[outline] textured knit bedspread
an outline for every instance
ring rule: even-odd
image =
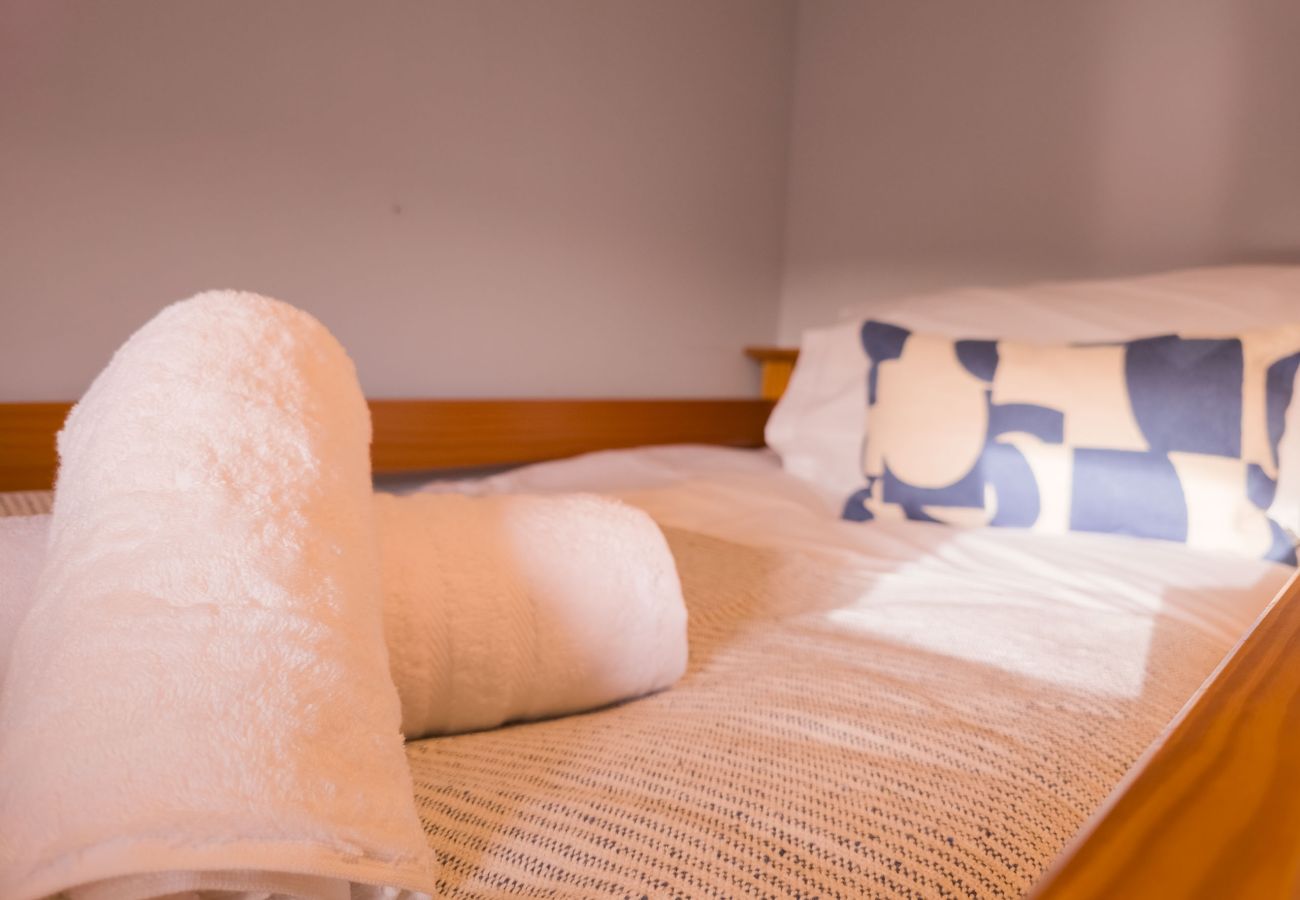
[[[1157,541],[1126,546],[1104,536],[1048,537],[903,523],[845,533],[863,538],[861,550],[829,550],[821,538],[767,550],[665,528],[682,577],[690,616],[691,661],[686,678],[666,692],[589,714],[407,745],[427,839],[443,861],[441,890],[459,897],[997,897],[1022,895],[1223,656],[1289,573],[1256,562],[1204,559]],[[49,493],[0,494],[0,515],[47,512]]]
[[[905,596],[821,556],[735,545],[689,532],[668,530],[690,606],[691,663],[685,679],[666,692],[595,713],[407,745],[427,839],[441,857],[443,887],[450,896],[591,897],[997,897],[1022,895],[1221,658],[1230,643],[1170,613],[1072,605],[961,612],[962,577],[950,579],[954,614],[917,619],[910,628],[950,633],[959,654],[938,654],[907,640]],[[1080,683],[1089,666],[1097,675],[1096,690]]]

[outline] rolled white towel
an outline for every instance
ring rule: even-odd
[[[410,738],[483,729],[507,723],[588,710],[666,688],[682,676],[687,662],[686,610],[674,561],[661,531],[646,513],[616,500],[592,495],[491,495],[419,494],[403,497],[377,493],[375,505],[381,564],[383,618],[391,675],[401,700],[403,733]],[[14,564],[7,577],[0,571],[0,629],[21,620],[43,551],[49,516],[0,519],[0,569],[10,560]],[[0,632],[0,679],[6,667],[6,636]]]
[[[683,675],[687,660],[686,611],[674,560],[660,529],[646,513],[615,500],[591,495],[491,495],[419,494],[403,497],[378,494],[376,504],[384,598],[384,623],[393,675],[402,704],[402,728],[408,737],[461,732],[591,709],[667,687]]]
[[[206,890],[304,896],[395,897],[434,890],[433,863],[419,823],[401,741],[399,702],[388,672],[383,638],[368,461],[369,416],[350,361],[325,328],[301,311],[254,295],[213,293],[169,307],[130,338],[72,412],[59,438],[61,463],[48,549],[31,608],[17,634],[0,704],[0,895],[19,900],[90,887],[97,896],[179,896]]]

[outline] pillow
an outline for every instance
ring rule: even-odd
[[[785,469],[809,482],[833,508],[840,508],[844,497],[861,485],[862,442],[867,432],[867,406],[864,393],[868,362],[860,343],[861,322],[867,318],[889,321],[914,331],[969,338],[1030,340],[1045,343],[1125,341],[1154,334],[1221,335],[1292,323],[1300,312],[1300,266],[1239,266],[1197,269],[1119,280],[1046,283],[1015,288],[971,289],[863,304],[853,320],[804,333],[798,362],[790,382],[767,424],[766,441],[781,457]],[[1299,438],[1284,448],[1283,478],[1277,492],[1300,508],[1300,444]],[[1291,433],[1300,433],[1300,403],[1291,410]]]
[[[818,489],[832,506],[839,506],[844,495],[861,485],[861,446],[867,427],[865,388],[868,361],[862,350],[859,335],[860,323],[844,323],[833,328],[805,331],[797,362],[786,388],[765,425],[765,443],[779,454],[784,469]]]
[[[1300,325],[1219,337],[1158,336],[1119,343],[1047,345],[926,335],[870,319],[860,327],[860,346],[868,361],[865,397],[871,423],[861,461],[861,486],[844,501],[843,516],[856,521],[888,516],[957,524],[1023,527],[1046,532],[1091,531],[1179,541],[1201,549],[1231,551],[1296,564],[1296,506],[1278,495],[1279,453],[1300,359]]]

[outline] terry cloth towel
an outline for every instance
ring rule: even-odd
[[[391,675],[401,700],[403,733],[410,738],[491,728],[510,721],[538,719],[592,709],[668,687],[680,678],[687,663],[686,610],[674,561],[660,529],[646,513],[613,499],[587,495],[465,497],[452,494],[423,494],[406,497],[377,494],[375,504],[382,573],[383,615]],[[6,669],[8,640],[30,604],[31,587],[43,556],[50,516],[0,518],[0,679]]]
[[[405,497],[377,494],[376,505],[384,599],[384,623],[393,675],[401,701],[403,730],[408,738],[486,729],[511,721],[543,718],[591,709],[668,687],[683,675],[687,661],[686,611],[674,560],[662,532],[647,514],[619,501],[590,495],[503,495],[472,497],[449,494],[419,494]]]
[[[321,324],[297,309],[252,294],[210,293],[167,308],[124,344],[70,415],[59,437],[60,468],[47,554],[31,609],[17,633],[0,707],[0,898],[28,900],[66,890],[74,897],[247,896],[395,898],[432,892],[435,872],[415,809],[383,638],[368,461],[369,416],[350,360]]]

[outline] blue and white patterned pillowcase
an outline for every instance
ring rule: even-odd
[[[1273,515],[1279,475],[1279,450],[1300,358],[1300,325],[1211,339],[1163,336],[1105,345],[1042,345],[933,337],[872,320],[861,327],[862,347],[868,358],[868,434],[861,461],[865,485],[846,500],[842,516],[855,521],[890,516],[956,524],[1022,527],[1045,532],[1089,531],[1173,540],[1204,549],[1226,550],[1295,564],[1297,536]]]

